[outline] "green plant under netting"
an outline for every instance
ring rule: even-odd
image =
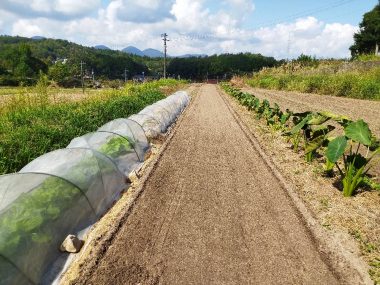
[[[99,151],[113,158],[116,158],[133,151],[134,145],[134,144],[124,137],[118,137],[113,137],[106,143],[99,148]]]

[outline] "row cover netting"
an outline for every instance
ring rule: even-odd
[[[97,221],[120,195],[121,191],[129,186],[127,176],[143,162],[145,154],[150,148],[148,140],[166,131],[190,101],[186,92],[178,92],[148,107],[127,119],[116,119],[100,127],[97,131],[73,139],[67,148],[54,151],[41,156],[29,163],[18,173],[0,176],[0,284],[38,284],[46,282],[44,277],[56,260],[63,255],[59,251],[59,246],[68,234],[76,234]]]
[[[175,120],[187,105],[190,101],[190,97],[188,96],[187,92],[183,91],[179,91],[164,99],[157,102],[145,108],[137,114],[130,116],[129,119],[136,121],[143,128],[145,133],[148,138],[153,138],[157,137],[160,133],[165,133],[168,128]]]

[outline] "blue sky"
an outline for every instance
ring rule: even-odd
[[[256,10],[249,19],[248,24],[251,27],[258,27],[261,23],[275,22],[279,22],[282,20],[286,20],[297,17],[297,15],[310,16],[308,15],[314,16],[321,20],[328,22],[334,22],[338,21],[344,23],[356,25],[361,21],[363,14],[373,8],[377,4],[377,0],[368,0],[338,1],[324,0],[314,1],[294,0],[282,1],[279,0],[275,1],[255,1]]]
[[[349,57],[348,47],[354,42],[352,38],[364,13],[370,10],[377,4],[377,0],[325,0],[313,1],[291,0],[286,1],[240,0],[224,0],[220,1],[200,0],[141,0],[137,1],[119,0],[0,0],[0,34],[20,35],[29,37],[36,35],[65,39],[86,45],[105,44],[114,49],[121,49],[129,45],[133,45],[141,49],[150,48],[162,49],[161,33],[167,32],[172,40],[169,44],[169,53],[173,55],[188,53],[196,53],[209,54],[231,52],[256,52],[280,58],[295,57],[302,53],[323,57]]]

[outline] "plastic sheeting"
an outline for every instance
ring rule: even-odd
[[[165,133],[169,126],[173,123],[190,101],[190,97],[188,95],[185,91],[179,91],[164,99],[157,102],[145,108],[137,114],[130,116],[129,119],[133,120],[140,124],[144,130],[145,133],[148,138],[153,138],[157,136],[161,133]]]
[[[116,164],[118,168],[123,174],[127,176],[141,163],[137,154],[135,150],[135,143],[133,140],[115,133],[108,132],[102,131],[97,131],[99,132],[89,133],[83,136],[73,139],[67,147],[68,148],[87,148],[95,150],[107,156]]]
[[[115,133],[120,135],[128,139],[128,141],[132,142],[135,150],[138,156],[140,161],[144,161],[144,157],[146,152],[148,151],[150,146],[144,131],[141,125],[136,122],[137,121],[121,118],[123,119],[117,119],[109,122],[98,129],[98,131],[106,131]]]

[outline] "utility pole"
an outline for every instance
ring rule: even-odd
[[[84,82],[83,69],[83,65],[84,65],[86,64],[82,61],[80,62],[81,70],[81,78],[82,90],[83,94],[85,90],[84,86]]]
[[[127,80],[127,74],[129,70],[128,71],[125,67],[124,74],[124,81],[126,84]]]
[[[170,41],[167,37],[169,36],[165,33],[163,34],[161,34],[162,39],[164,42],[164,78],[166,78],[166,66],[167,50],[167,42]]]

